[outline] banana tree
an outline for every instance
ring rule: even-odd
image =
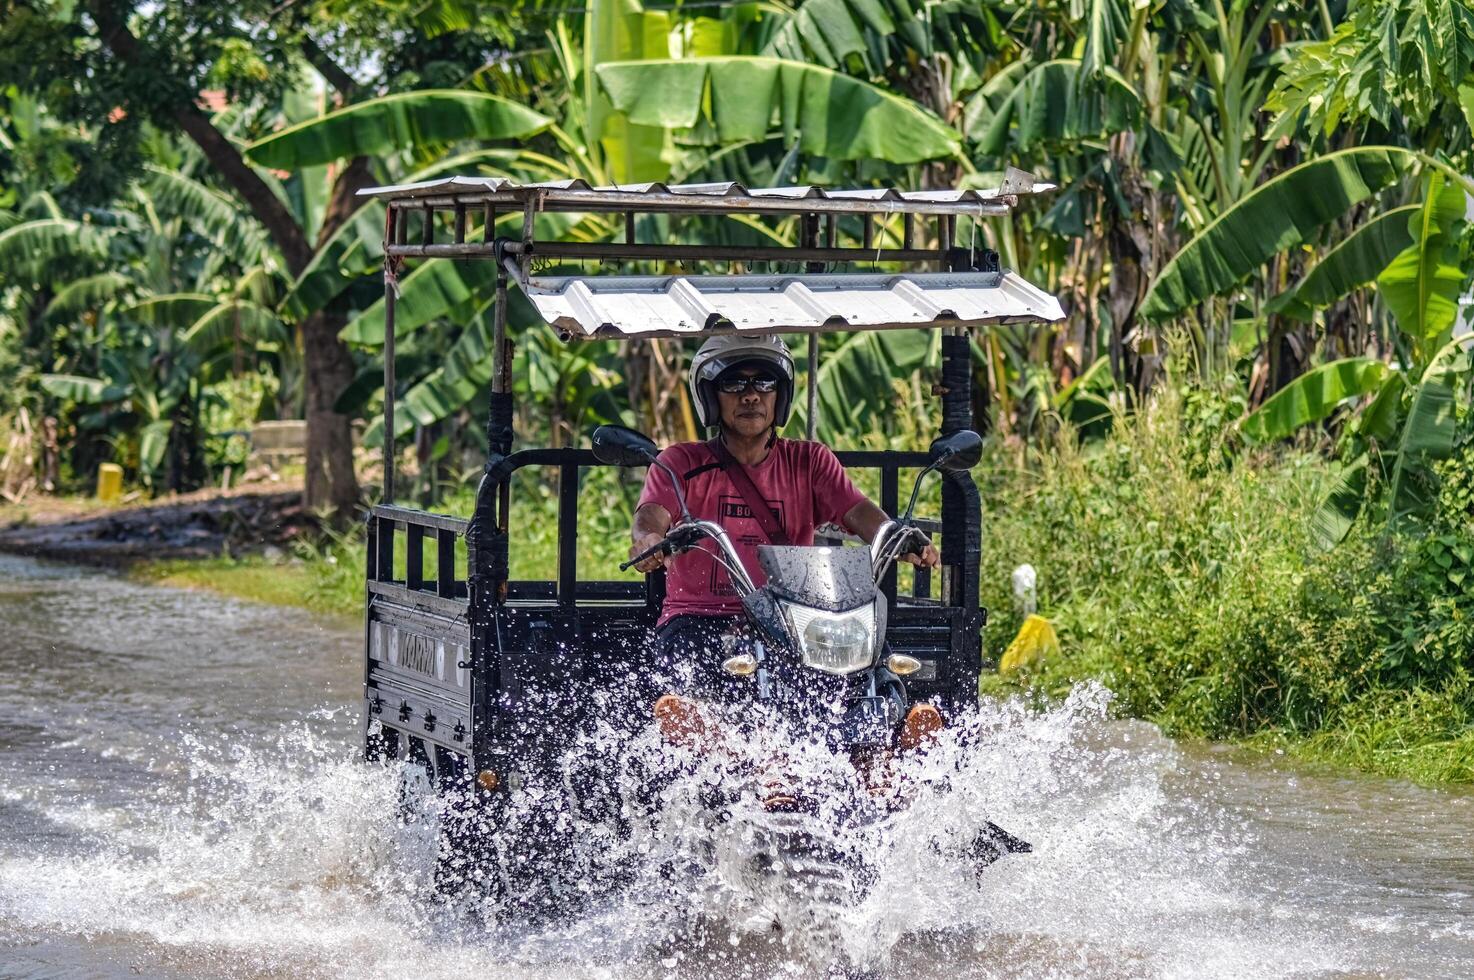
[[[1437,171],[1430,176],[1422,206],[1392,212],[1405,221],[1407,245],[1374,274],[1379,292],[1401,330],[1403,355],[1395,368],[1362,358],[1337,361],[1304,374],[1243,420],[1241,428],[1249,437],[1262,440],[1286,437],[1300,427],[1327,418],[1337,407],[1370,395],[1348,424],[1341,443],[1345,472],[1313,518],[1317,537],[1328,547],[1344,538],[1359,515],[1371,510],[1392,525],[1425,514],[1437,488],[1433,465],[1454,453],[1461,438],[1458,419],[1469,407],[1472,372],[1467,340],[1452,338],[1458,300],[1469,280],[1456,263],[1456,237],[1465,212],[1465,193]],[[1364,255],[1354,263],[1361,271],[1340,281],[1365,276]]]

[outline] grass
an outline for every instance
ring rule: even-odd
[[[363,588],[361,563],[351,589],[343,586],[348,576],[336,576],[324,558],[279,560],[257,555],[248,557],[155,561],[134,564],[128,570],[129,577],[136,581],[178,588],[207,591],[247,601],[301,608],[333,615],[352,616],[362,614]]]

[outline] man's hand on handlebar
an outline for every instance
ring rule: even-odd
[[[900,556],[900,560],[921,568],[933,568],[938,566],[940,562],[939,552],[935,546],[928,541],[922,549],[918,552],[913,551]]]
[[[637,535],[629,553],[631,558],[653,547],[660,545],[665,539],[665,535],[657,532],[649,532]],[[636,563],[633,567],[641,573],[650,573],[664,566],[667,557],[664,551],[657,550],[654,554]]]

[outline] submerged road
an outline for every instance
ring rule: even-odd
[[[723,920],[730,892],[694,887],[664,896],[664,909],[618,897],[579,920],[543,927],[483,927],[448,919],[423,899],[434,845],[424,825],[398,826],[394,817],[395,775],[356,763],[359,627],[295,612],[132,583],[100,572],[0,556],[0,977],[694,977],[819,977],[825,970],[749,921]],[[918,859],[886,868],[879,892],[843,914],[839,941],[872,964],[871,975],[905,977],[1467,977],[1474,969],[1474,796],[1377,779],[1318,775],[1236,751],[1171,744],[1146,725],[1106,721],[1099,691],[1042,715],[996,711],[992,754],[961,776],[974,784],[916,819],[945,827],[948,807],[987,805],[998,822],[1035,842],[1036,854],[1005,860],[977,878]]]

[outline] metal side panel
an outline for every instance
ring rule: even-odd
[[[888,621],[887,640],[892,652],[910,655],[921,661],[923,669],[906,680],[908,690],[918,699],[939,701],[958,706],[975,702],[979,664],[975,637],[980,625],[970,626],[968,620],[970,615],[980,620],[980,614],[971,614],[954,606],[926,607],[893,607]]]
[[[365,678],[365,738],[375,721],[459,754],[469,754],[472,721],[469,659],[470,637],[464,617],[454,617],[394,603],[379,595],[370,605],[366,640],[367,666]]]

